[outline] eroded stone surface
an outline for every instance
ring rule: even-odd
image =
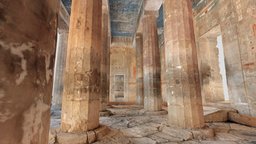
[[[61,130],[64,132],[74,132],[79,133],[88,131],[97,128],[99,125],[100,95],[101,95],[100,78],[101,74],[100,71],[101,53],[100,55],[102,44],[101,46],[102,10],[102,0],[94,0],[92,1],[73,1],[72,8],[69,32],[68,46],[67,55],[67,62],[65,72],[64,92],[63,96],[62,105],[62,109]]]
[[[137,88],[136,92],[137,96],[136,103],[139,105],[144,105],[144,100],[143,83],[143,37],[141,33],[140,33],[136,35],[136,90]]]
[[[163,4],[164,8],[164,20],[165,28],[164,26],[165,46],[165,63],[166,67],[165,69],[166,73],[165,76],[167,80],[167,84],[168,106],[169,124],[175,125],[184,128],[198,128],[204,126],[203,111],[200,82],[199,77],[198,63],[197,56],[197,51],[195,42],[192,9],[192,4],[191,0],[181,0],[177,1],[169,0],[164,0]]]
[[[112,108],[108,109],[115,115],[100,118],[100,123],[105,125],[110,128],[110,130],[104,126],[96,130],[95,131],[97,138],[98,142],[95,142],[95,144],[138,144],[134,142],[146,143],[150,142],[160,144],[200,144],[237,144],[237,142],[243,144],[253,144],[254,141],[256,141],[256,128],[253,128],[233,123],[207,123],[207,127],[200,129],[182,129],[172,126],[168,126],[167,121],[167,115],[152,116],[148,115],[143,115],[143,113],[139,114],[141,109],[134,107],[128,108],[128,106],[124,106],[122,110],[120,105],[119,108]],[[50,136],[51,143],[56,133],[59,133],[59,129],[54,128]],[[51,117],[56,119],[57,116]],[[97,134],[100,132],[102,134]],[[103,135],[108,134],[105,136]]]
[[[162,105],[161,88],[161,80],[160,75],[161,77],[160,69],[161,65],[160,64],[160,54],[158,42],[157,27],[157,19],[155,14],[154,16],[154,12],[151,12],[145,15],[144,16],[142,21],[143,23],[143,75],[144,95],[144,109],[148,111],[157,111],[161,110]]]
[[[208,124],[209,128],[194,130],[188,130],[171,127],[167,125],[167,115],[156,116],[152,116],[132,115],[126,116],[121,113],[120,116],[116,110],[115,115],[108,117],[101,117],[100,122],[110,127],[111,129],[111,133],[96,143],[97,144],[117,144],[121,143],[128,144],[138,144],[134,142],[144,143],[147,144],[147,142],[161,144],[178,144],[176,143],[193,144],[237,144],[237,142],[245,144],[249,143],[253,143],[255,140],[256,128],[250,128],[246,126],[242,126],[238,124],[228,123],[214,123]],[[126,112],[129,113],[129,111],[139,111],[137,110],[125,108]]]
[[[52,0],[37,1],[31,0],[17,0],[13,1],[5,0],[1,0],[0,3],[0,106],[0,143],[3,144],[25,144],[32,143],[45,144],[48,140],[48,134],[50,119],[50,108],[52,85],[52,79],[53,73],[56,31],[57,29],[57,7],[58,0]]]
[[[225,58],[225,63],[227,79],[228,90],[230,102],[232,106],[240,112],[238,113],[254,116],[256,116],[255,101],[255,86],[256,82],[255,75],[255,47],[256,43],[255,38],[255,24],[256,22],[255,15],[252,9],[255,9],[256,5],[256,0],[239,0],[235,1],[231,0],[217,0],[215,1],[208,1],[204,3],[200,3],[199,6],[194,8],[195,18],[194,16],[195,30],[197,41],[200,43],[200,38],[204,36],[206,33],[210,32],[218,27],[220,27],[219,33],[215,34],[215,41],[217,36],[222,36],[222,40]],[[209,57],[205,58],[207,52],[203,53],[204,54],[198,57],[202,59],[203,65],[201,65],[201,75],[204,74],[205,79],[201,79],[201,81],[205,80],[209,80],[208,76],[209,77],[213,77],[210,75],[215,75],[216,70],[214,70],[214,61],[211,65],[207,65]],[[199,44],[199,51],[207,49],[207,47],[205,44]],[[211,91],[210,86],[207,91],[211,94],[218,91]],[[216,90],[216,86],[218,86],[218,83],[212,88]],[[205,9],[209,9],[210,10],[205,13]],[[207,83],[203,82],[204,86]],[[202,46],[200,49],[200,45]],[[212,81],[214,79],[210,79]]]
[[[57,134],[57,140],[58,144],[72,144],[70,143],[77,144],[82,144],[87,143],[87,133],[80,134],[68,133],[61,133]]]

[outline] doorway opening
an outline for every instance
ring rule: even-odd
[[[200,77],[201,81],[202,93],[203,102],[204,104],[217,102],[229,101],[227,82],[226,73],[225,62],[222,38],[220,26],[217,26],[212,29],[200,37],[199,40],[198,50],[199,54],[199,61]]]

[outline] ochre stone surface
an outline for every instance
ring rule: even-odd
[[[143,37],[141,33],[140,33],[136,35],[136,65],[137,63],[136,68],[136,85],[137,91],[136,89],[137,94],[136,103],[139,105],[144,105],[144,99],[143,82]]]
[[[166,74],[165,67],[166,69],[165,58],[165,50],[164,37],[164,33],[162,29],[162,27],[159,31],[158,29],[159,44],[160,54],[161,70],[161,93],[163,101],[163,105],[167,106],[167,96],[168,98],[167,94],[166,89],[167,91],[166,82],[167,80],[165,76]]]
[[[203,111],[201,93],[197,60],[197,52],[195,42],[193,23],[192,8],[191,0],[180,0],[178,1],[164,0],[164,16],[165,26],[164,30],[165,40],[165,54],[166,74],[167,84],[168,106],[168,120],[169,124],[178,126],[184,128],[198,128],[204,125]]]
[[[48,143],[50,116],[50,109],[52,86],[52,79],[54,62],[55,42],[57,27],[57,15],[58,5],[57,0],[46,0],[42,1],[26,0],[1,0],[0,3],[0,144],[44,144]]]
[[[61,130],[64,132],[83,132],[97,128],[99,125],[99,114],[100,102],[99,98],[101,93],[100,84],[100,78],[101,34],[102,0],[72,0],[72,9],[70,23],[68,46],[67,57],[67,61],[65,73],[64,93],[63,97],[62,110],[62,115]]]
[[[198,50],[199,54],[198,53],[200,75],[201,81],[202,94],[203,100],[205,103],[209,102],[213,102],[224,101],[224,93],[222,83],[222,78],[220,72],[218,56],[217,41],[217,35],[213,34],[215,35],[206,35],[200,38],[198,46]]]
[[[255,89],[256,85],[256,79],[255,75],[256,71],[256,65],[255,63],[256,59],[255,55],[256,51],[255,47],[256,47],[255,23],[256,23],[255,15],[256,1],[254,0],[217,0],[211,6],[209,0],[209,4],[195,10],[195,16],[194,20],[196,25],[196,36],[200,37],[217,26],[220,26],[224,50],[226,71],[227,75],[228,89],[230,100],[232,106],[240,112],[238,113],[254,116],[256,116],[256,93]],[[205,14],[205,10],[209,8],[210,6],[211,8]]]
[[[156,15],[154,15],[154,12],[147,12],[147,13],[143,18],[142,23],[143,21],[143,75],[144,95],[144,109],[148,111],[157,111],[161,110],[162,105],[161,88],[161,84],[160,73],[161,69],[160,60],[160,54],[158,40]]]
[[[135,104],[136,100],[136,49],[132,47],[118,47],[114,46],[116,47],[111,47],[110,52],[111,53],[110,60],[110,102],[113,103],[123,104],[127,103],[131,104]]]
[[[234,112],[230,112],[229,111],[228,116],[229,121],[235,122],[240,124],[245,125],[252,127],[256,127],[256,119],[255,117],[251,117],[246,115],[244,115]]]
[[[100,87],[101,87],[100,106],[100,111],[105,111],[109,101],[109,83],[110,67],[110,63],[109,65],[110,59],[110,41],[109,30],[110,26],[109,25],[110,21],[109,23],[108,5],[106,0],[103,1],[102,10],[102,37],[101,56],[101,82]]]

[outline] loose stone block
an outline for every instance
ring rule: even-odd
[[[97,140],[96,133],[93,131],[88,131],[87,134],[88,142],[89,144],[95,142]]]
[[[244,115],[234,112],[229,112],[228,115],[228,119],[231,121],[241,124],[248,125],[246,126],[256,127],[256,119],[255,117],[251,117],[246,115]]]
[[[101,126],[101,127],[95,130],[95,133],[98,141],[99,140],[103,138],[103,137],[107,135],[110,131],[110,129],[106,126]]]
[[[164,127],[162,132],[174,137],[178,138],[182,141],[192,140],[193,138],[192,132],[190,132],[186,130],[178,129],[171,127]]]
[[[200,140],[213,139],[215,135],[214,130],[211,128],[206,128],[202,129],[192,130],[193,138],[193,139]]]
[[[87,133],[76,134],[74,133],[66,133],[60,132],[62,133],[57,134],[57,142],[60,144],[83,144],[87,143]]]

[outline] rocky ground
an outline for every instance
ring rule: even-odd
[[[148,115],[144,115],[144,111],[138,107],[126,108],[120,108],[117,107],[108,109],[115,115],[108,117],[100,117],[100,123],[109,127],[111,130],[108,135],[93,144],[256,144],[256,128],[253,128],[233,123],[208,123],[205,129],[201,130],[185,130],[177,128],[167,125],[167,115],[153,116]],[[60,112],[56,111],[57,112],[52,113],[52,118],[51,127],[59,128],[60,120]]]

